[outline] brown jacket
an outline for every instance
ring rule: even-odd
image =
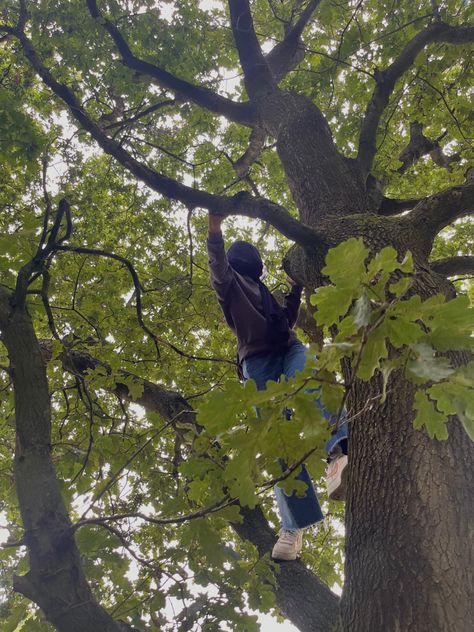
[[[246,358],[257,353],[274,350],[267,338],[267,323],[264,316],[261,296],[258,284],[249,277],[243,276],[232,269],[228,262],[221,233],[213,233],[208,236],[207,244],[212,287],[214,288],[228,324],[237,337],[238,355],[240,363]],[[293,286],[289,294],[285,296],[283,308],[286,314],[290,329],[290,336],[285,346],[288,347],[298,341],[295,333],[291,329],[295,324],[301,299],[302,288],[298,286]]]

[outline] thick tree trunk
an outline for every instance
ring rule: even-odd
[[[387,401],[380,407],[378,403],[383,388],[378,377],[368,383],[358,382],[352,390],[351,412],[355,417],[349,428],[349,486],[346,510],[346,553],[345,584],[341,602],[338,630],[346,632],[466,632],[471,629],[474,618],[472,559],[473,544],[472,533],[474,502],[474,446],[458,421],[454,418],[449,425],[449,440],[443,441],[429,438],[424,430],[413,430],[413,399],[416,387],[395,373],[389,383]],[[359,215],[322,222],[316,228],[329,248],[351,236],[361,236],[373,252],[391,244],[401,255],[408,249],[412,250],[418,271],[416,291],[425,299],[439,291],[452,297],[455,292],[447,280],[429,271],[426,259],[429,249],[424,235],[413,229],[409,222]],[[321,283],[321,253],[307,253],[296,247],[289,255],[289,267],[311,288]],[[463,361],[462,354],[452,354],[455,364]]]
[[[430,439],[423,430],[414,430],[412,424],[414,386],[396,375],[389,385],[391,393],[384,406],[377,406],[353,422],[350,429],[350,490],[346,511],[346,554],[345,583],[341,606],[341,630],[353,632],[383,631],[443,632],[471,630],[474,617],[472,558],[472,525],[474,502],[474,450],[471,442],[457,420],[451,423],[449,441]],[[377,394],[377,386],[358,383],[353,402],[356,411],[363,409],[369,399]]]
[[[329,126],[321,112],[311,101],[304,96],[277,91],[271,95],[265,95],[265,100],[258,104],[263,124],[268,133],[276,139],[276,145],[294,201],[299,211],[301,220],[304,224],[313,225],[323,217],[365,212],[367,205],[367,199],[364,181],[356,163],[343,157],[336,148]]]

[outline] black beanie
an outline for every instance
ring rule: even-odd
[[[259,252],[257,248],[251,244],[245,241],[235,241],[229,248],[227,252],[227,257],[230,265],[235,271],[244,276],[248,276],[258,282],[263,270],[263,263]]]

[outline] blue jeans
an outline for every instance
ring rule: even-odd
[[[260,353],[246,359],[243,363],[243,372],[245,379],[254,379],[258,390],[264,390],[268,380],[278,381],[281,375],[291,379],[298,371],[303,371],[306,362],[307,348],[300,342],[296,342],[286,349]],[[296,478],[306,483],[308,491],[304,497],[298,497],[295,492],[289,497],[277,484],[274,488],[277,503],[282,523],[282,528],[294,531],[311,525],[323,519],[323,515],[310,477],[304,464],[302,470]],[[332,436],[326,444],[328,454],[334,450],[337,445],[343,441],[347,441],[347,427],[344,423]],[[319,398],[315,398],[315,404],[330,423],[334,420],[334,415],[324,408]],[[318,392],[318,389],[308,389],[308,392]]]

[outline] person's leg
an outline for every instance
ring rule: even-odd
[[[302,481],[308,486],[304,497],[300,497],[295,493],[289,496],[279,487],[275,485],[275,492],[282,517],[284,516],[291,516],[293,522],[298,528],[303,529],[322,520],[323,516],[319,502],[317,498],[311,478],[304,464],[301,471],[296,478]],[[306,360],[306,346],[299,342],[294,344],[284,352],[283,361],[283,375],[287,378],[291,378],[299,371],[303,371]]]
[[[336,431],[333,431],[331,438],[326,442],[326,451],[328,455],[328,466],[326,474],[326,479],[329,497],[334,500],[345,500],[347,466],[348,460],[348,435],[347,424],[343,419]],[[297,343],[290,347],[285,355],[284,362],[284,374],[289,378],[294,376],[298,371],[302,371],[305,365],[307,349],[302,343]],[[331,425],[335,425],[338,417],[332,412],[327,410],[319,397],[315,397],[314,403],[319,409],[324,417]],[[306,392],[318,394],[321,390],[317,388],[307,389]]]
[[[242,366],[243,375],[245,380],[252,379],[255,381],[258,390],[265,390],[267,381],[278,381],[283,369],[282,354],[277,352],[268,352],[260,353],[244,360]]]
[[[287,561],[296,559],[302,547],[302,534],[298,525],[290,510],[286,496],[281,489],[275,486],[274,490],[281,521],[281,527],[278,539],[272,550],[272,558],[276,560]],[[283,354],[279,352],[270,352],[255,355],[243,361],[243,370],[244,379],[254,379],[258,390],[264,390],[269,380],[277,381],[283,373]]]

